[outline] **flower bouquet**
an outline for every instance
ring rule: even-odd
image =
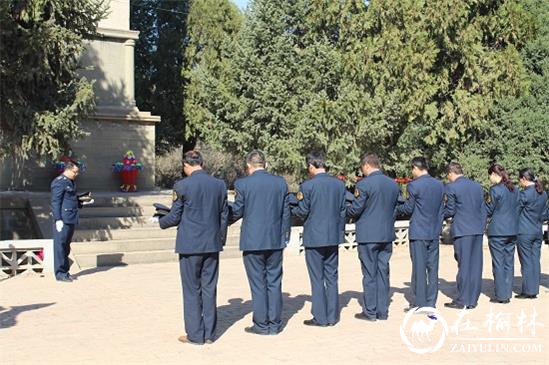
[[[137,160],[132,150],[130,150],[125,153],[123,160],[121,162],[117,162],[112,165],[112,171],[120,175],[122,183],[120,190],[124,192],[133,192],[137,191],[137,178],[139,171],[143,169],[143,165]]]
[[[72,160],[76,162],[79,168],[81,173],[85,171],[86,167],[84,163],[82,161],[78,160],[75,161],[73,157],[72,156],[72,152],[69,152],[68,156],[66,155],[61,155],[54,163],[56,171],[56,174],[59,175],[63,173],[64,172],[66,163]]]

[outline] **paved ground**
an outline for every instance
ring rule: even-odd
[[[432,323],[432,330],[419,341],[422,326],[428,326],[430,321],[423,315],[413,314],[403,326],[409,291],[410,263],[406,247],[396,248],[391,263],[392,300],[389,320],[372,323],[354,319],[353,315],[359,311],[361,276],[356,252],[343,252],[340,261],[341,322],[332,328],[312,328],[303,326],[302,321],[310,317],[309,283],[303,257],[286,256],[284,266],[284,331],[278,336],[256,336],[245,333],[242,329],[251,323],[250,295],[241,259],[222,259],[218,294],[219,316],[219,340],[212,345],[196,346],[181,344],[176,340],[182,332],[181,295],[177,264],[150,264],[82,271],[75,283],[58,283],[48,277],[23,277],[0,281],[0,364],[126,364],[130,363],[243,364],[268,364],[286,362],[301,364],[398,363],[499,363],[548,363],[549,345],[549,250],[544,246],[542,257],[543,278],[540,298],[536,300],[513,300],[510,305],[489,304],[492,286],[489,252],[485,250],[484,285],[478,308],[468,312],[456,326],[460,311],[444,309],[443,305],[454,293],[456,268],[451,247],[443,246],[441,254],[441,287],[438,303],[441,313],[439,320]],[[416,354],[408,348],[401,335],[401,329],[414,349],[432,348],[439,343],[439,349],[427,354]],[[449,328],[444,339],[444,324]],[[515,290],[519,285],[519,278],[515,279]]]

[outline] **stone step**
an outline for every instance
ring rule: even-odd
[[[148,217],[138,217],[83,217],[79,219],[78,229],[82,229],[86,230],[93,229],[99,230],[100,229],[125,229],[134,227],[149,228],[158,228],[158,223],[150,222]]]
[[[76,262],[81,269],[92,268],[100,266],[111,266],[137,264],[147,263],[176,262],[178,261],[178,256],[173,249],[168,250],[158,250],[142,251],[120,252],[94,253],[74,255]],[[232,246],[228,247],[226,246],[223,252],[221,253],[220,258],[224,259],[231,258],[237,258],[241,257],[241,253],[237,247]]]
[[[175,246],[175,240],[172,238],[155,238],[130,239],[126,240],[94,241],[90,242],[79,242],[71,244],[71,250],[75,255],[95,253],[124,252],[138,251],[173,250]]]
[[[123,240],[150,238],[171,238],[175,240],[177,232],[176,228],[172,228],[163,230],[157,227],[155,228],[141,228],[119,229],[99,229],[95,230],[91,229],[81,230],[78,227],[74,234],[73,239],[74,242],[91,241]]]
[[[112,207],[93,206],[89,207],[85,207],[80,210],[79,214],[81,218],[106,217],[138,217],[142,216],[146,217],[150,217],[155,213],[155,208],[152,206],[143,207],[139,206],[124,207],[118,206]]]
[[[73,236],[73,242],[83,242],[98,241],[119,240],[143,239],[150,238],[170,238],[174,240],[178,231],[175,227],[163,230],[157,227],[151,228],[139,228],[137,227],[125,229],[90,229],[80,230],[78,227]],[[227,241],[239,240],[239,230],[229,228],[227,235]]]

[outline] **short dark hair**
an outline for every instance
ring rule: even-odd
[[[463,174],[463,170],[462,165],[456,162],[450,162],[447,166],[446,170],[448,174],[449,173],[453,173],[455,174],[462,175]]]
[[[326,158],[324,152],[317,150],[316,151],[312,151],[306,155],[306,162],[307,166],[311,165],[316,168],[325,168],[326,166]]]
[[[192,150],[184,153],[183,158],[183,165],[187,164],[191,166],[200,166],[202,167],[204,162],[201,153],[198,151]]]
[[[79,164],[75,161],[71,159],[65,162],[64,170],[71,170],[75,167],[80,168]]]
[[[266,161],[264,153],[261,151],[256,149],[249,152],[246,156],[245,160],[247,164],[249,164],[254,167],[260,167],[264,168],[266,165]]]
[[[363,166],[367,164],[372,167],[376,168],[380,168],[380,162],[379,158],[376,154],[372,153],[364,153],[366,154],[362,155],[360,164]]]
[[[421,156],[416,156],[418,157],[414,157],[411,161],[411,166],[414,166],[421,170],[426,171],[428,171],[430,167],[428,161],[425,157]]]

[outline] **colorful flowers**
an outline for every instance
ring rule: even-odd
[[[120,174],[122,184],[120,187],[121,191],[126,192],[133,192],[137,191],[137,180],[138,172],[143,169],[143,165],[138,161],[133,152],[130,150],[125,153],[123,160],[121,162],[117,162],[112,165],[112,172]]]
[[[86,169],[86,167],[84,163],[80,160],[75,160],[72,156],[72,151],[69,151],[68,156],[66,155],[62,155],[54,162],[57,175],[60,175],[65,170],[65,166],[67,162],[71,161],[71,160],[76,162],[79,167],[80,171],[80,173],[83,173]]]

